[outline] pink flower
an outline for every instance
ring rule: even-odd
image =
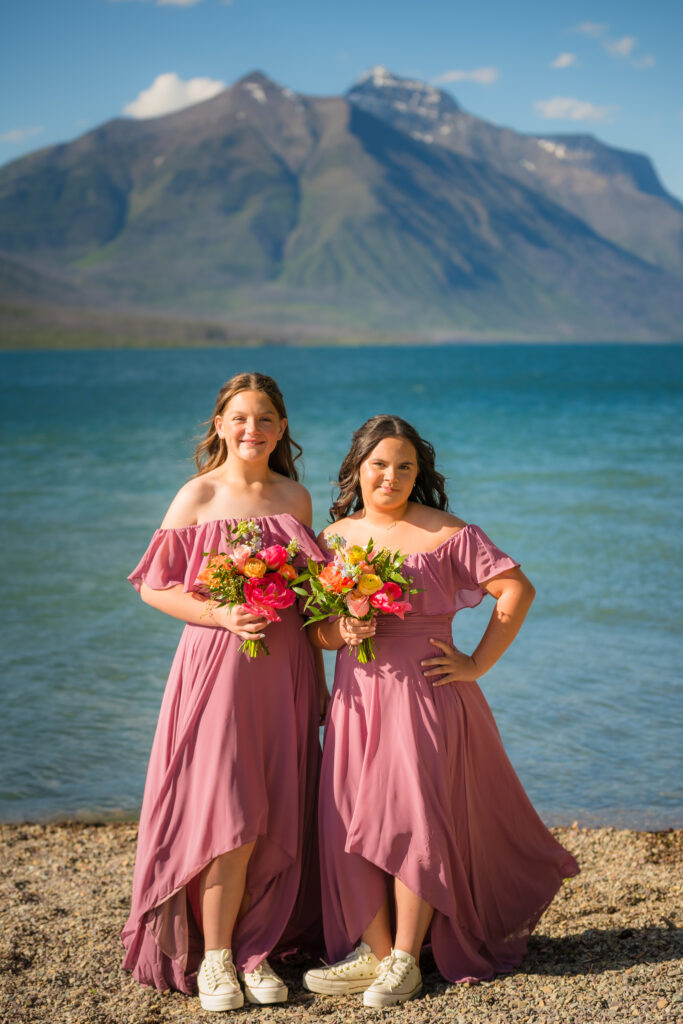
[[[244,586],[244,606],[255,615],[261,615],[271,622],[277,622],[282,621],[274,609],[283,609],[292,605],[296,599],[295,593],[289,589],[280,574],[274,573],[261,578],[251,578],[246,580]]]
[[[239,572],[242,572],[247,561],[252,555],[252,550],[250,546],[246,544],[238,544],[230,551],[230,557]]]
[[[259,557],[265,562],[269,569],[277,571],[284,565],[288,557],[286,549],[280,545],[273,545],[259,552]]]
[[[356,588],[345,595],[346,604],[352,616],[358,618],[362,618],[367,614],[370,609],[370,601],[368,597],[359,593]]]
[[[390,582],[386,582],[382,589],[370,597],[370,605],[377,610],[387,613],[396,614],[400,619],[404,619],[404,613],[411,610],[413,605],[408,601],[402,601],[398,600],[402,595],[401,589],[396,583]]]

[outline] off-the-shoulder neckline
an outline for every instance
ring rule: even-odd
[[[425,557],[439,552],[449,544],[459,538],[469,529],[474,527],[474,524],[469,524],[469,523],[447,538],[434,548],[421,552],[410,552],[405,555],[406,560],[417,557]]]
[[[159,527],[157,532],[178,532],[186,530],[196,530],[208,526],[239,522],[243,519],[252,520],[260,522],[287,517],[293,520],[301,527],[312,532],[312,528],[303,523],[295,516],[291,513],[285,512],[281,512],[262,516],[236,517],[225,517],[212,519],[197,523],[181,527]]]
[[[405,560],[429,556],[440,552],[444,547],[462,536],[466,531],[477,528],[475,524],[469,523],[447,538],[434,548],[421,552],[410,552],[405,554]],[[205,521],[200,523],[192,524],[182,527],[159,527],[157,532],[179,532],[189,530],[196,530],[203,527],[219,525],[225,523],[234,523],[239,522],[241,517],[225,517]],[[249,518],[259,522],[286,517],[293,520],[302,528],[314,534],[312,527],[305,525],[291,513],[283,512],[260,516],[253,516]]]
[[[471,529],[477,529],[476,525],[471,523],[466,523],[461,529],[447,538],[434,548],[421,552],[409,552],[404,555],[405,560],[417,557],[425,557],[437,553],[447,545],[463,535],[467,531]]]

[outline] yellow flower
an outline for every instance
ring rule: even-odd
[[[383,584],[379,576],[373,573],[362,573],[359,578],[356,585],[356,589],[362,594],[366,596],[372,595],[382,588]]]
[[[357,564],[364,560],[365,556],[365,551],[361,546],[355,545],[349,549],[347,556],[347,560],[351,565]]]
[[[244,575],[251,578],[260,578],[264,576],[267,570],[267,567],[264,561],[259,558],[252,558],[247,560],[242,570]]]

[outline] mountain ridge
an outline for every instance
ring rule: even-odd
[[[355,97],[304,97],[254,71],[208,101],[162,117],[137,122],[117,117],[70,143],[41,150],[0,169],[0,251],[50,277],[58,271],[78,294],[125,308],[238,318],[282,325],[319,323],[327,329],[412,330],[424,334],[509,334],[563,338],[675,337],[683,320],[680,280],[675,265],[653,263],[651,248],[640,254],[611,238],[554,196],[550,185],[514,163],[519,149],[533,144],[564,169],[568,161],[521,136],[503,139],[495,132],[511,132],[473,119],[448,95],[423,84],[398,109],[396,92],[417,85],[389,75],[393,100],[370,77],[350,88]],[[675,201],[629,185],[639,215],[653,201],[675,210]],[[426,139],[427,121],[438,129],[460,125],[458,145]],[[639,170],[643,187],[655,187],[644,163]],[[550,146],[568,146],[563,136],[543,137]],[[623,182],[616,191],[622,206],[627,189]]]

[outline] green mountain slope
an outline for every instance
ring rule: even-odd
[[[407,331],[447,336],[449,331],[557,338],[673,337],[683,325],[681,278],[626,251],[537,188],[502,172],[495,164],[432,143],[343,98],[319,99],[295,95],[257,72],[208,102],[150,122],[115,120],[69,144],[41,151],[0,169],[0,250],[49,274],[59,271],[83,296],[128,309],[160,310],[195,316],[226,316],[249,322]]]

